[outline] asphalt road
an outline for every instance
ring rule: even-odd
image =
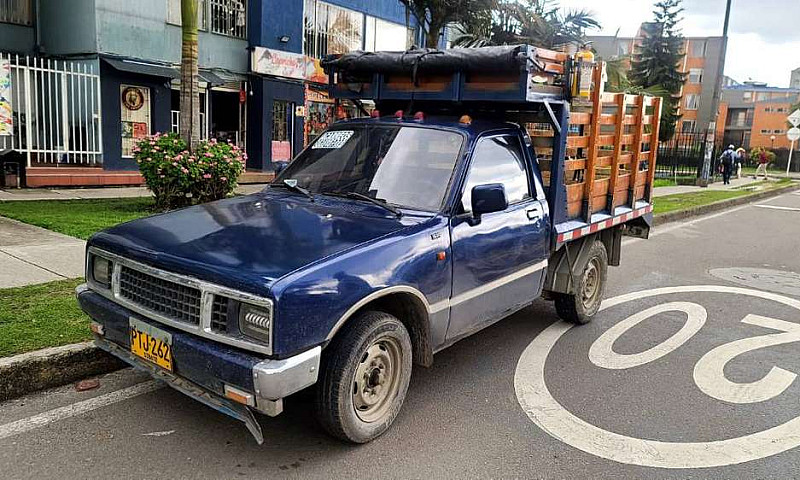
[[[800,274],[800,218],[800,194],[789,194],[680,225],[664,225],[647,241],[625,241],[622,267],[611,270],[605,307],[592,324],[574,328],[558,321],[551,303],[541,302],[437,354],[433,368],[414,371],[406,404],[391,431],[363,447],[342,444],[324,435],[314,423],[307,393],[289,399],[281,417],[261,419],[267,442],[259,447],[241,424],[128,370],[105,376],[99,390],[79,393],[67,386],[0,405],[0,478],[48,478],[582,478],[784,478],[797,476],[800,464],[800,383],[793,372],[800,372]]]

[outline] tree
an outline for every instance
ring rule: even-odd
[[[584,10],[562,10],[553,0],[499,0],[491,11],[488,28],[483,21],[463,24],[461,30],[463,34],[454,41],[454,45],[468,47],[526,43],[546,48],[554,48],[566,44],[581,44],[584,40],[586,30],[601,27],[590,11]]]
[[[198,0],[181,0],[182,43],[181,58],[180,118],[180,135],[184,140],[191,151],[195,151],[200,139],[200,109],[198,63]]]
[[[677,113],[680,99],[679,95],[686,78],[685,74],[680,72],[679,66],[685,55],[683,49],[685,42],[677,25],[682,20],[679,16],[683,10],[680,0],[662,0],[655,4],[654,21],[642,25],[643,37],[641,45],[636,48],[632,56],[629,77],[633,85],[645,89],[658,86],[664,91],[659,141],[667,141],[672,138],[676,130],[676,125],[681,116]]]
[[[451,23],[469,21],[475,16],[487,11],[494,2],[493,0],[399,0],[416,19],[426,37],[425,46],[429,48],[437,48],[441,34],[446,26]]]

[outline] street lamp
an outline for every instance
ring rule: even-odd
[[[776,137],[777,136],[773,135],[770,137],[771,143],[771,150],[774,150],[774,143],[776,139]]]

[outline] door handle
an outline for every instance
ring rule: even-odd
[[[530,220],[537,220],[541,219],[542,215],[542,211],[539,207],[535,207],[526,211],[527,217]]]

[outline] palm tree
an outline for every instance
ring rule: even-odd
[[[180,120],[180,135],[189,147],[193,152],[199,142],[200,136],[200,120],[198,58],[198,0],[181,0],[182,45],[181,56]]]
[[[416,19],[420,27],[425,33],[426,38],[425,43],[427,48],[437,48],[441,34],[448,24],[462,22],[469,22],[474,15],[482,15],[490,9],[495,0],[399,0]]]
[[[587,30],[599,28],[600,24],[588,10],[562,10],[553,0],[500,0],[491,11],[491,23],[488,29],[475,28],[475,24],[463,24],[461,30],[463,34],[454,40],[454,46],[474,47],[479,46],[526,43],[546,48],[555,48],[567,44],[578,44],[583,42]]]

